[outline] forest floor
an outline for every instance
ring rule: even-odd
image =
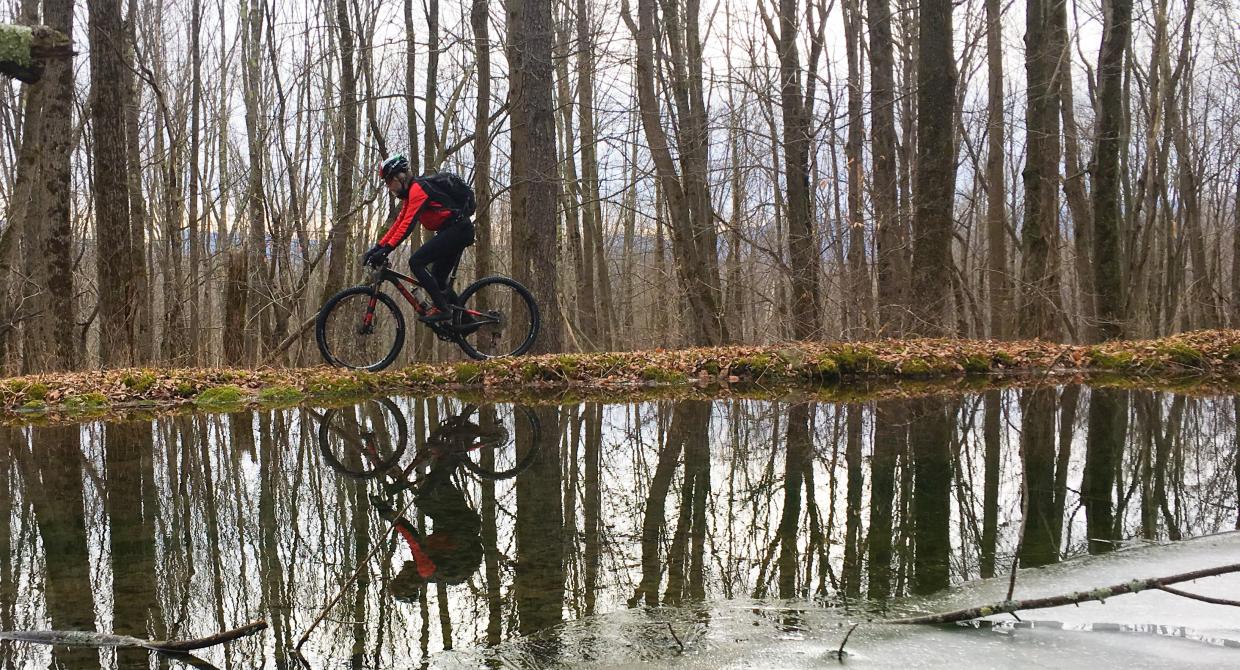
[[[50,374],[0,379],[0,423],[56,423],[102,418],[141,418],[172,411],[226,412],[312,403],[321,405],[343,403],[378,394],[449,394],[477,400],[537,402],[602,401],[696,397],[797,397],[828,402],[981,391],[1002,386],[1028,386],[1076,381],[1097,385],[1154,388],[1200,393],[1240,394],[1240,330],[1196,331],[1155,340],[1118,341],[1097,345],[1068,345],[1042,341],[999,341],[948,339],[906,339],[865,342],[805,342],[768,346],[741,346],[580,354],[554,354],[482,361],[411,365],[378,373],[354,372],[326,367],[241,369],[199,368],[145,368]]]

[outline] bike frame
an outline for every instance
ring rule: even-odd
[[[372,279],[369,283],[377,289],[383,282],[388,282],[394,285],[399,292],[419,316],[423,316],[428,312],[425,307],[404,284],[407,283],[415,289],[419,288],[426,290],[424,286],[413,277],[396,271],[386,265],[374,270]],[[370,326],[373,322],[374,310],[378,300],[377,296],[371,296],[368,302],[367,311],[363,321],[364,326]],[[492,318],[486,314],[454,304],[451,308],[479,320],[484,320]],[[452,324],[429,324],[435,331],[445,326],[450,330],[456,330]],[[451,286],[454,281],[457,267],[454,267],[448,278],[448,285]]]

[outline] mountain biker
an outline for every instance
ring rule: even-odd
[[[423,187],[411,173],[408,160],[399,153],[383,161],[378,174],[388,190],[404,203],[394,222],[378,243],[363,255],[363,263],[373,266],[382,266],[390,253],[413,232],[415,221],[436,234],[414,251],[409,260],[412,274],[426,289],[435,306],[419,318],[428,324],[451,319],[451,305],[455,298],[448,295],[451,289],[447,284],[449,275],[466,248],[474,243],[474,226],[472,221],[431,198]]]

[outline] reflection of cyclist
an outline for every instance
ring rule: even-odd
[[[408,519],[401,517],[387,500],[372,495],[371,501],[383,518],[393,523],[394,528],[410,549],[412,555],[389,586],[389,590],[398,600],[415,601],[426,583],[460,584],[479,568],[483,554],[480,516],[467,502],[464,494],[453,480],[453,474],[463,461],[457,450],[466,449],[480,439],[485,442],[497,437],[506,438],[507,433],[501,425],[485,431],[462,415],[445,420],[426,440],[435,458],[430,471],[416,490],[414,504],[430,519],[433,526],[430,534],[422,535]]]
[[[382,494],[369,497],[381,517],[389,521],[410,550],[410,558],[390,586],[391,593],[401,600],[415,600],[426,583],[457,584],[463,582],[480,567],[483,552],[480,516],[470,505],[454,478],[460,466],[481,479],[498,480],[514,477],[529,466],[538,449],[530,449],[517,463],[503,458],[503,467],[497,469],[499,453],[514,454],[513,433],[492,407],[464,406],[459,412],[443,420],[428,436],[407,466],[399,463],[408,443],[407,425],[399,408],[391,400],[380,398],[349,410],[331,410],[322,414],[309,410],[319,421],[318,439],[324,463],[351,478],[380,480]],[[516,425],[525,427],[533,444],[537,444],[538,423],[529,409],[517,408],[513,416]],[[433,523],[429,533],[422,533],[403,513],[414,505]],[[400,502],[399,496],[408,490],[414,497],[407,505]],[[413,478],[418,467],[428,467],[424,473]]]

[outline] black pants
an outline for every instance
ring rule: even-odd
[[[473,221],[463,218],[448,224],[412,253],[410,260],[410,265],[413,276],[425,287],[436,307],[447,311],[452,300],[446,293],[452,289],[448,284],[449,277],[466,248],[475,242]]]

